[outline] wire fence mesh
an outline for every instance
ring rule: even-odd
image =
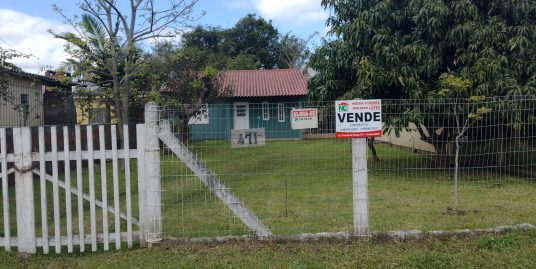
[[[383,100],[384,136],[369,141],[369,206],[371,231],[411,230],[416,229],[425,231],[482,228],[525,223],[536,223],[536,172],[535,117],[536,99],[523,97],[477,99]],[[352,231],[352,159],[350,139],[335,139],[335,111],[333,102],[317,103],[298,102],[282,103],[253,103],[240,102],[200,106],[191,105],[176,109],[162,108],[161,121],[169,125],[172,133],[205,169],[200,173],[211,174],[241,203],[273,234],[286,235],[309,233]],[[202,181],[197,173],[164,144],[162,163],[162,181],[164,212],[164,231],[167,236],[188,237],[242,235],[251,234],[252,230],[224,199],[219,198],[214,187]],[[297,130],[291,128],[291,112],[293,108],[317,108],[318,128]]]

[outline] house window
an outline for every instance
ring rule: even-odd
[[[269,103],[267,102],[263,102],[262,105],[262,114],[263,120],[267,121],[268,119],[269,121]]]
[[[279,103],[278,106],[278,122],[285,122],[285,105],[283,103]]]
[[[21,102],[21,106],[28,106],[29,104],[29,99],[28,94],[21,94],[20,97]]]
[[[29,98],[28,94],[21,94],[20,97],[20,107],[23,119],[22,124],[23,126],[27,126],[28,122],[29,106]]]
[[[237,104],[236,107],[236,116],[239,117],[246,117],[247,115],[247,105],[243,104]]]

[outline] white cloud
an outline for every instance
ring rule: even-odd
[[[0,9],[0,46],[7,48],[14,49],[24,53],[36,56],[29,59],[19,59],[12,61],[17,65],[27,72],[37,73],[41,66],[49,65],[53,67],[58,67],[62,61],[66,59],[67,56],[63,49],[64,42],[58,39],[53,38],[46,30],[51,29],[56,32],[63,32],[69,29],[67,26],[61,23],[7,9]]]
[[[325,21],[328,15],[328,14],[322,7],[319,0],[256,0],[256,7],[262,16],[269,19],[283,23],[290,24],[294,26],[303,26],[308,23]]]

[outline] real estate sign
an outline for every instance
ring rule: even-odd
[[[348,100],[344,101],[335,101],[336,121],[336,138],[357,138],[378,137],[382,135],[381,110],[381,100]]]
[[[318,128],[318,110],[316,109],[292,109],[291,114],[291,125],[292,129],[303,129]]]

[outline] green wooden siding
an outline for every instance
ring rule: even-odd
[[[198,124],[190,125],[190,130],[192,135],[190,139],[197,140],[223,140],[221,139],[230,140],[230,131],[233,125],[233,104],[231,103],[222,102],[217,104],[210,104],[208,110],[209,120],[209,124]]]
[[[266,136],[267,139],[302,139],[303,135],[303,130],[292,130],[290,120],[291,108],[302,108],[305,101],[305,97],[298,97],[290,98],[271,98],[267,99],[257,98],[245,98],[227,100],[219,103],[209,105],[209,124],[190,125],[193,140],[203,140],[224,139],[229,140],[234,123],[234,110],[233,103],[238,102],[247,102],[249,105],[249,122],[250,128],[265,128]],[[283,122],[279,122],[278,115],[278,104],[284,104],[284,110],[285,118]],[[263,102],[268,102],[269,110],[269,120],[263,119]]]

